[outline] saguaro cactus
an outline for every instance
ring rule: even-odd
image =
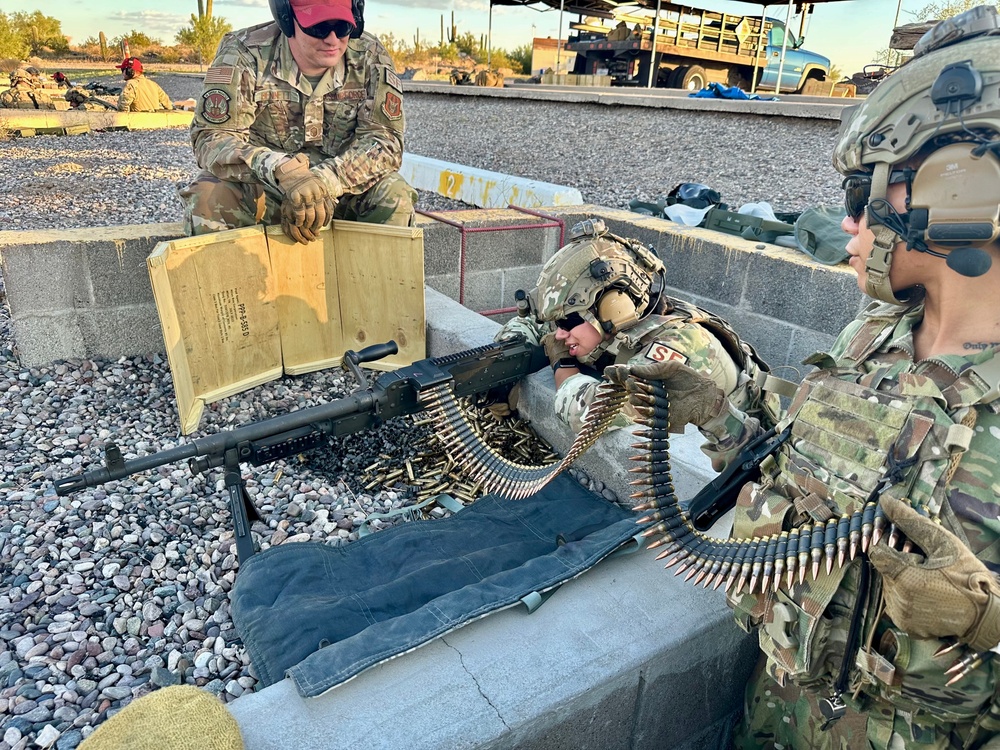
[[[102,30],[99,34],[100,49],[102,60],[107,61],[108,59],[107,39],[105,34]]]

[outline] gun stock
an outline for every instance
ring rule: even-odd
[[[391,418],[423,411],[420,393],[449,382],[457,396],[468,396],[513,383],[530,373],[543,368],[548,361],[541,348],[515,339],[442,357],[425,359],[394,371],[382,373],[370,385],[358,366],[396,352],[395,342],[371,346],[359,352],[346,352],[343,367],[354,374],[362,387],[344,398],[196,439],[184,445],[138,458],[125,459],[117,445],[109,443],[105,449],[105,462],[103,467],[54,481],[56,493],[63,496],[161,466],[187,460],[193,474],[223,466],[236,530],[236,545],[240,561],[244,561],[255,552],[249,532],[250,518],[260,518],[247,493],[239,469],[241,462],[257,466],[316,447],[330,437],[344,436],[372,428]]]

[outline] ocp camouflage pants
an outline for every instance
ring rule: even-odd
[[[224,181],[207,172],[201,172],[193,182],[178,191],[185,208],[185,224],[188,235],[198,235],[259,224],[280,225],[280,197],[267,192],[261,184]],[[398,173],[390,173],[365,192],[356,195],[344,194],[338,199],[334,212],[334,219],[400,226],[412,226],[417,194]]]
[[[848,709],[844,716],[823,730],[825,720],[819,708],[819,702],[825,695],[789,684],[782,688],[765,672],[763,657],[759,662],[747,686],[743,718],[734,731],[733,745],[736,750],[758,750],[763,747],[778,750],[953,750],[992,750],[1000,745],[997,733],[981,727],[978,732],[972,723],[936,725],[920,725],[913,716],[884,703],[869,700],[865,711],[856,710],[847,696]]]

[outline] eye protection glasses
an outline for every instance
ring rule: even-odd
[[[857,222],[864,213],[865,209],[870,201],[872,176],[867,174],[849,175],[843,180],[842,187],[845,192],[845,208],[848,215]],[[908,168],[903,170],[893,170],[890,174],[888,184],[891,185],[909,181],[914,172]]]
[[[332,31],[338,38],[342,39],[348,37],[355,29],[354,25],[345,20],[334,20],[326,21],[307,27],[298,26],[308,36],[319,39],[326,39]]]
[[[569,332],[574,328],[586,322],[579,313],[571,313],[564,318],[555,321],[556,328]]]

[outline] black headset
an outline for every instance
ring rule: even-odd
[[[295,22],[293,10],[289,0],[268,0],[272,16],[277,23],[282,33],[287,37],[292,37],[295,33]],[[352,0],[352,10],[355,28],[349,38],[359,38],[364,30],[364,16],[365,0]]]
[[[984,248],[1000,238],[1000,154],[1000,141],[989,141],[969,131],[977,139],[948,144],[931,153],[908,178],[907,214],[899,214],[885,201],[873,202],[873,220],[884,224],[906,240],[907,248],[945,259],[949,268],[964,276],[977,277],[987,272],[992,264],[991,256]],[[981,100],[983,85],[982,76],[968,60],[944,67],[931,89],[931,98],[937,110],[947,117],[961,118],[965,110]],[[950,249],[947,253],[929,249],[928,241]]]

